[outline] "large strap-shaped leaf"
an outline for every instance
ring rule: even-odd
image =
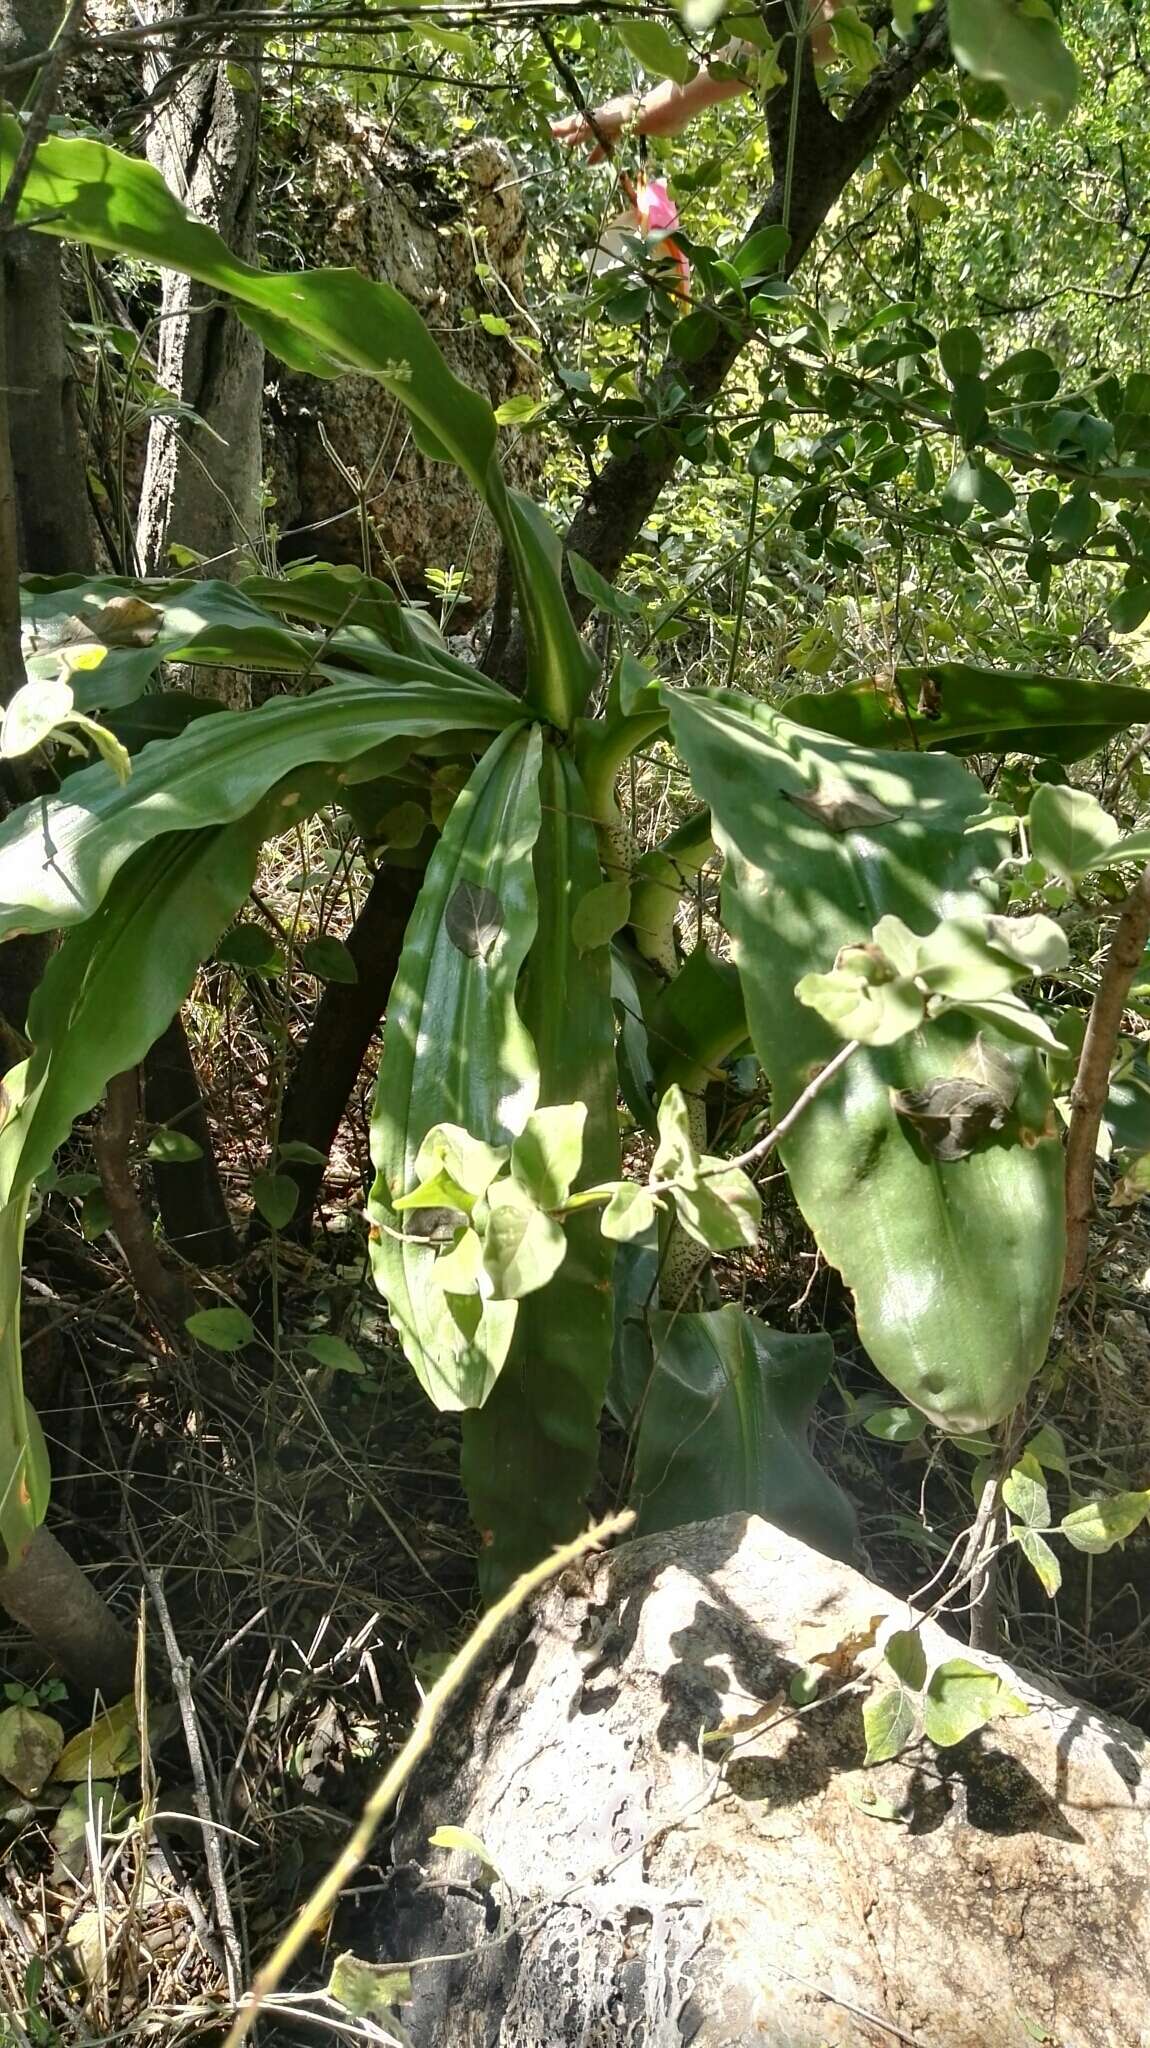
[[[449,731],[497,731],[523,721],[522,707],[507,693],[482,681],[451,680],[392,655],[392,681],[354,680],[323,688],[304,698],[274,700],[255,712],[224,713],[197,721],[176,738],[144,747],[125,785],[101,762],[70,777],[59,795],[21,807],[0,825],[0,936],[65,926],[89,917],[132,852],[163,833],[229,822],[253,807],[274,786],[312,763],[346,764],[392,738],[429,738]],[[294,790],[286,786],[281,793],[279,829],[287,829],[303,814]]]
[[[1011,1048],[1020,1066],[1020,1089],[1008,1129],[964,1158],[940,1163],[892,1108],[891,1089],[920,1089],[940,1075],[951,1075],[974,1035],[974,1024],[953,1015],[886,1049],[861,1048],[803,1115],[782,1151],[797,1200],[821,1248],[855,1294],[860,1338],[878,1367],[911,1402],[952,1431],[984,1429],[1015,1406],[1045,1355],[1060,1287],[1064,1241],[1061,1152],[1036,1056]],[[986,833],[970,827],[986,803],[979,783],[946,755],[873,753],[807,730],[744,697],[674,695],[671,725],[725,857],[723,910],[745,992],[751,1032],[780,1116],[842,1044],[825,1022],[793,994],[801,975],[831,966],[841,946],[867,940],[877,919],[889,911],[922,933],[950,915],[986,913],[974,881],[984,860]],[[843,789],[872,822],[852,824]],[[827,814],[801,803],[822,794]]]
[[[892,677],[820,693],[806,692],[788,699],[784,709],[796,723],[869,747],[926,749],[937,748],[968,754],[990,750],[1049,753],[1070,761],[1092,752],[1116,732],[1150,718],[1150,692],[1132,685],[1111,685],[1075,678],[983,668],[961,663],[943,662],[897,668]]]
[[[497,431],[493,410],[482,396],[454,376],[416,310],[389,285],[346,268],[283,273],[264,272],[234,257],[216,231],[192,219],[152,166],[86,139],[52,137],[38,146],[18,209],[19,224],[180,271],[234,298],[242,315],[281,359],[313,375],[332,376],[356,369],[375,377],[409,413],[417,443],[427,455],[456,462],[480,494],[503,535],[514,571],[529,650],[528,701],[556,723],[568,727],[582,707],[597,669],[580,639],[562,593],[556,566],[557,543],[539,512],[509,494],[496,455]],[[23,133],[13,116],[0,117],[0,186],[7,182]]]
[[[447,1294],[433,1276],[437,1249],[427,1241],[427,1211],[396,1213],[392,1204],[416,1186],[418,1148],[434,1124],[455,1123],[486,1144],[501,1144],[521,1130],[538,1097],[538,1069],[534,1045],[516,1006],[516,983],[538,922],[532,854],[540,826],[540,731],[504,735],[494,743],[455,802],[432,858],[411,920],[389,1000],[383,1056],[372,1118],[372,1156],[377,1172],[370,1203],[373,1270],[412,1367],[437,1408],[455,1410],[479,1405],[488,1397],[507,1356],[519,1304]]]
[[[42,1435],[24,1400],[19,1339],[20,1256],[29,1192],[78,1116],[96,1103],[110,1077],[136,1064],[163,1031],[191,986],[197,969],[251,888],[260,844],[277,809],[273,801],[230,826],[162,837],[142,851],[115,879],[99,912],[68,937],[51,959],[29,1007],[28,1032],[34,1049],[28,1061],[5,1077],[6,1112],[0,1131],[0,1540],[9,1559],[18,1555],[47,1509],[48,1475]],[[313,772],[309,794],[314,804],[324,793],[319,772]]]
[[[610,1369],[613,1326],[611,1279],[615,1248],[600,1233],[598,1211],[587,1210],[566,1220],[566,1260],[546,1287],[522,1300],[511,1354],[485,1407],[464,1417],[462,1473],[474,1518],[487,1539],[479,1563],[484,1595],[495,1598],[512,1578],[584,1525],[598,1458],[600,1418]],[[522,996],[522,1014],[536,1041],[542,1103],[583,1102],[587,1107],[581,1168],[575,1184],[579,1188],[618,1177],[619,1161],[610,953],[607,943],[580,954],[572,938],[572,912],[601,878],[595,830],[580,778],[568,753],[547,745],[541,773],[542,823],[535,854],[540,926],[529,959]]]
[[[855,1542],[855,1517],[846,1497],[810,1454],[805,1430],[815,1401],[834,1363],[830,1337],[779,1333],[731,1303],[715,1311],[686,1313],[652,1310],[648,1318],[652,1357],[651,1378],[638,1405],[632,1500],[641,1534],[740,1511],[761,1514],[795,1536],[831,1554],[849,1559]]]
[[[21,590],[25,661],[30,676],[58,674],[63,664],[79,711],[125,706],[143,693],[162,661],[182,661],[288,673],[310,670],[324,656],[326,643],[318,635],[292,630],[234,586],[217,580],[155,582],[114,577],[28,579]]]

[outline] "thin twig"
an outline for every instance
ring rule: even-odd
[[[229,1997],[236,2000],[244,1972],[243,1957],[233,1915],[224,1866],[221,1840],[211,1802],[197,1712],[190,1681],[190,1665],[182,1655],[160,1577],[140,1555],[140,1569],[160,1622],[192,1772],[195,1808],[202,1827],[204,1859],[226,1962]]]
[[[223,2048],[238,2048],[254,2024],[261,2004],[278,1988],[284,1973],[333,1905],[343,1887],[366,1857],[376,1832],[432,1742],[442,1714],[508,1620],[552,1577],[630,1527],[635,1517],[627,1512],[606,1518],[520,1576],[504,1596],[487,1611],[423,1701],[410,1737],[370,1796],[349,1839],[254,1980],[248,2001],[234,2019]]]
[[[1085,1275],[1094,1202],[1094,1173],[1098,1133],[1109,1090],[1111,1069],[1131,985],[1150,936],[1150,868],[1148,864],[1122,910],[1103,963],[1101,975],[1088,1020],[1071,1097],[1071,1111],[1066,1160],[1067,1246],[1062,1291],[1066,1295],[1079,1287]]]
[[[9,178],[0,201],[0,235],[9,232],[14,226],[17,210],[39,145],[47,133],[50,119],[65,72],[79,38],[80,23],[85,12],[86,0],[71,0],[71,4],[52,45],[45,58],[35,98]]]
[[[796,1099],[789,1110],[776,1122],[765,1136],[744,1153],[722,1163],[725,1169],[739,1168],[744,1170],[768,1156],[796,1124],[803,1114],[859,1049],[861,1041],[853,1039],[848,1041],[816,1075]]]

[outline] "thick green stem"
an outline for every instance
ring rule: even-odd
[[[631,906],[631,923],[639,953],[669,979],[676,973],[679,964],[675,938],[675,924],[681,899],[693,888],[699,873],[715,853],[709,810],[703,809],[693,814],[657,848],[651,850],[637,863]]]

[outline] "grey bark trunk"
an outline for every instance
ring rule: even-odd
[[[259,338],[203,286],[165,272],[157,353],[158,381],[203,424],[172,418],[154,418],[149,432],[136,549],[144,574],[170,572],[169,547],[178,542],[205,557],[209,574],[233,575],[239,557],[248,554],[257,531],[261,474],[261,420],[264,350]],[[229,32],[230,0],[220,7],[216,61],[192,64],[159,107],[146,145],[149,160],[193,213],[217,230],[236,254],[248,261],[254,256],[260,99],[258,44]],[[168,44],[162,53],[145,57],[145,90],[158,91],[174,60]]]

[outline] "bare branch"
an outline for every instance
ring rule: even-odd
[[[1066,1162],[1067,1248],[1062,1292],[1069,1293],[1081,1285],[1086,1269],[1090,1225],[1094,1208],[1094,1172],[1098,1133],[1109,1090],[1111,1068],[1130,988],[1150,935],[1150,869],[1147,865],[1122,911],[1109,946],[1087,1025],[1071,1099],[1071,1113]]]

